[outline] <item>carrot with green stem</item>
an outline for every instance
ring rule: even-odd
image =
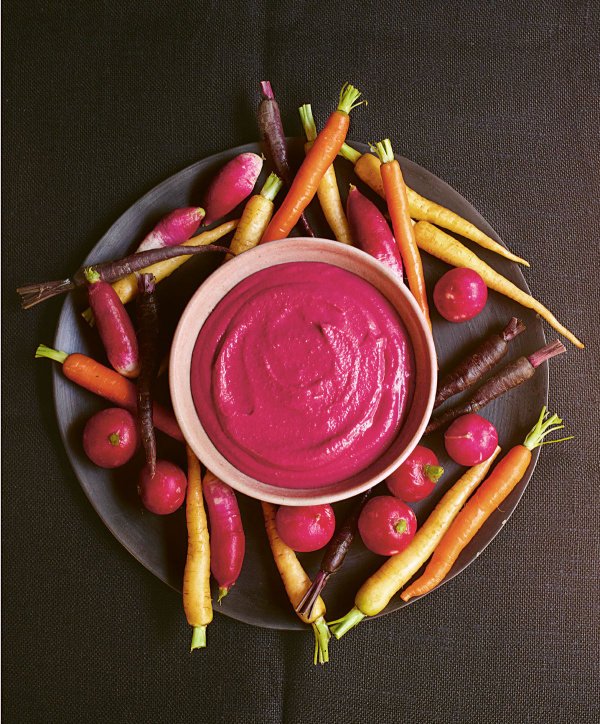
[[[341,199],[334,167],[332,163],[325,172],[317,188],[317,196],[326,220],[337,241],[347,244],[352,245],[353,241],[349,223],[344,210]],[[317,137],[317,131],[310,104],[306,104],[300,107],[299,112],[306,137],[305,152],[308,153]]]
[[[585,347],[571,332],[561,325],[551,312],[539,302],[502,276],[480,259],[469,249],[456,239],[430,223],[420,220],[414,227],[416,241],[420,249],[455,267],[463,267],[472,269],[480,274],[487,287],[506,296],[522,305],[535,311],[553,327],[579,348]]]
[[[298,559],[294,551],[282,541],[277,531],[275,519],[277,509],[275,505],[262,501],[262,506],[266,530],[273,556],[289,599],[295,610],[312,584]],[[310,616],[298,614],[303,622],[312,625],[315,637],[315,647],[314,664],[328,662],[328,644],[330,633],[324,617],[326,612],[325,605],[320,597],[315,602]]]
[[[377,152],[381,162],[381,175],[395,238],[399,248],[408,282],[409,288],[431,329],[424,274],[420,254],[416,241],[409,210],[405,184],[400,166],[394,155],[390,140],[386,139],[376,145]]]
[[[404,550],[388,558],[380,568],[364,583],[356,594],[354,607],[341,619],[329,623],[330,630],[338,639],[367,616],[375,616],[385,608],[396,593],[401,589],[429,558],[469,497],[485,477],[500,451],[498,446],[489,459],[467,470],[438,503],[423,525],[418,529],[414,537]]]
[[[261,81],[260,86],[261,101],[258,108],[257,118],[261,134],[265,142],[267,153],[278,175],[282,178],[288,189],[292,183],[292,172],[289,164],[287,142],[281,119],[279,108],[269,81]],[[303,212],[298,219],[306,234],[311,237],[315,237],[315,233],[311,227]]]
[[[255,247],[259,242],[272,217],[274,210],[274,201],[282,185],[282,179],[274,173],[271,173],[259,193],[252,196],[246,204],[230,245],[230,253],[226,256],[225,262],[234,256]]]
[[[206,628],[213,618],[210,585],[210,544],[207,519],[203,498],[200,462],[190,447],[186,445],[188,465],[188,474],[186,500],[186,519],[188,538],[187,552],[183,578],[183,607],[188,622],[193,628],[191,650],[206,647]]]
[[[512,253],[503,246],[482,232],[474,225],[450,210],[421,196],[407,186],[406,190],[411,217],[419,221],[424,220],[454,232],[510,260],[529,266],[528,262]],[[339,153],[353,164],[357,176],[385,200],[385,194],[380,170],[381,162],[378,157],[370,153],[362,154],[344,142]]]
[[[280,207],[274,215],[261,241],[265,243],[287,237],[303,211],[315,195],[320,182],[328,168],[333,163],[346,136],[349,128],[349,111],[364,101],[357,101],[361,93],[350,85],[345,85],[340,94],[340,100],[337,108],[330,116],[301,165],[287,194]]]
[[[525,475],[531,461],[532,450],[542,445],[572,439],[572,436],[558,440],[544,441],[544,437],[554,431],[563,428],[562,421],[556,414],[548,417],[544,406],[537,422],[528,434],[523,443],[512,448],[498,464],[457,516],[437,547],[423,575],[409,586],[400,596],[404,601],[408,601],[411,597],[429,592],[446,577],[460,553],[473,538],[488,518],[503,502]]]
[[[86,355],[78,353],[69,354],[63,351],[57,351],[40,343],[36,351],[35,358],[49,358],[62,364],[64,374],[72,381],[79,385],[136,415],[137,411],[137,393],[135,384],[115,371],[99,363]],[[173,412],[154,401],[153,410],[154,425],[169,436],[181,442],[185,441]]]

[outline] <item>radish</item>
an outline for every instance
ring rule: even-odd
[[[276,518],[276,526],[278,534],[286,545],[296,552],[309,552],[317,550],[325,546],[331,539],[335,531],[335,516],[332,507],[327,504],[308,506],[280,506],[277,511]]]
[[[206,212],[203,222],[204,227],[221,218],[231,211],[251,193],[262,169],[263,161],[261,157],[253,153],[244,153],[237,156],[223,166],[211,182],[205,194],[204,205]]]
[[[146,236],[137,249],[137,253],[151,249],[180,244],[191,237],[204,217],[205,213],[202,207],[182,207],[171,212],[162,218],[151,232]]]
[[[394,496],[405,502],[414,502],[424,499],[433,491],[438,480],[444,472],[443,468],[439,466],[437,457],[434,452],[423,446],[417,445],[409,456],[387,479],[386,483],[389,490]]]
[[[355,186],[351,185],[347,200],[346,211],[354,242],[358,247],[384,264],[403,279],[403,267],[398,247],[386,219],[376,205],[360,192]]]
[[[207,470],[202,485],[204,497],[207,507],[210,524],[210,564],[211,572],[219,587],[218,601],[220,602],[234,584],[240,574],[245,552],[245,536],[237,500],[235,493],[231,487],[216,477],[212,472]]]
[[[137,377],[140,369],[138,344],[133,324],[124,306],[115,291],[110,284],[101,280],[99,274],[90,267],[86,270],[85,275],[88,282],[89,303],[95,318],[97,327],[110,363],[116,371],[126,377]]]
[[[475,413],[462,415],[450,425],[444,436],[446,450],[448,454],[457,464],[469,467],[477,465],[490,457],[498,445],[498,437],[496,429],[492,423]]]
[[[406,503],[392,496],[382,495],[370,499],[365,505],[358,519],[358,530],[365,546],[372,552],[379,555],[390,556],[402,551],[410,542],[416,533],[417,527],[416,515]]]
[[[469,320],[473,318],[482,311],[486,303],[488,294],[486,285],[479,273],[469,268],[453,268],[439,279],[434,288],[433,295],[434,303],[439,313],[448,321],[457,323]]]
[[[136,453],[140,445],[140,436],[135,419],[129,412],[120,408],[108,408],[93,415],[86,424],[83,434],[83,446],[85,452],[92,462],[103,468],[115,468],[126,464]]]
[[[146,508],[155,514],[166,515],[175,511],[184,503],[187,485],[187,479],[183,470],[174,464],[164,459],[157,459],[156,464],[156,471],[153,477],[151,473],[150,465],[145,465],[140,472],[138,484],[138,491]]]

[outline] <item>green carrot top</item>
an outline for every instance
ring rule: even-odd
[[[550,414],[546,412],[546,407],[544,406],[536,424],[528,434],[525,439],[524,444],[530,451],[539,446],[563,441],[573,439],[574,436],[553,440],[543,441],[543,438],[551,432],[564,427],[560,418],[555,414],[550,417],[546,421],[545,419]]]
[[[361,104],[366,102],[365,100],[357,101],[361,94],[358,90],[351,85],[345,83],[340,93],[340,99],[337,110],[347,114],[354,108]]]
[[[391,162],[395,160],[395,159],[390,139],[385,139],[384,141],[378,142],[374,148],[382,164]]]
[[[282,179],[274,173],[270,173],[270,174],[261,190],[260,195],[271,201],[273,201],[281,188],[283,183]]]

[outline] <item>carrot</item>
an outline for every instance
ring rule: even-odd
[[[156,444],[153,417],[153,390],[154,382],[157,376],[159,362],[157,354],[159,327],[159,321],[154,279],[151,274],[140,274],[138,282],[140,294],[137,300],[136,310],[139,329],[138,334],[141,362],[141,369],[136,388],[137,394],[137,409],[146,461],[150,468],[150,476],[154,477],[156,470]]]
[[[179,245],[184,247],[191,246],[207,246],[222,238],[236,228],[240,220],[233,220],[198,235]],[[166,278],[193,256],[184,255],[168,259],[162,262],[153,264],[145,268],[139,269],[139,273],[146,273],[153,274],[156,284]],[[127,304],[138,296],[138,287],[135,272],[116,280],[112,285],[123,304]],[[93,325],[94,321],[92,311],[88,309],[81,313],[85,320]]]
[[[342,618],[329,624],[331,631],[338,639],[365,617],[377,615],[386,607],[392,598],[429,558],[468,498],[485,477],[500,450],[498,446],[489,459],[467,470],[439,502],[406,548],[402,551],[388,558],[385,562],[361,587],[355,597],[355,606]]]
[[[286,237],[297,222],[302,212],[314,197],[321,179],[336,157],[348,131],[349,125],[349,112],[363,101],[356,102],[361,93],[349,84],[342,89],[337,110],[331,114],[303,162],[282,204],[273,217],[261,241],[265,243]]]
[[[429,422],[423,434],[426,435],[437,430],[451,422],[460,416],[477,412],[499,396],[523,383],[532,377],[539,365],[555,356],[566,351],[564,345],[557,340],[534,353],[528,357],[520,357],[496,373],[478,388],[470,399],[432,418]]]
[[[421,196],[407,186],[406,190],[411,217],[417,220],[428,221],[458,234],[510,260],[529,266],[528,262],[512,253],[503,246],[482,232],[469,222],[450,210]],[[356,174],[362,180],[373,190],[385,199],[385,193],[380,171],[381,161],[371,153],[361,154],[347,144],[343,144],[340,152],[342,156],[353,163]]]
[[[56,351],[42,344],[36,350],[36,358],[49,358],[62,364],[64,374],[75,383],[127,410],[133,414],[137,414],[137,396],[135,384],[115,371],[106,367],[87,356],[79,353],[69,354],[63,351]],[[153,408],[153,416],[155,426],[176,440],[185,441],[173,412],[155,402]]]
[[[381,164],[381,174],[395,237],[402,259],[410,290],[431,328],[425,283],[421,259],[410,217],[405,185],[399,163],[394,156],[390,140],[386,139],[376,145]]]
[[[467,389],[477,382],[489,371],[506,355],[508,348],[508,342],[523,331],[525,327],[521,321],[513,317],[505,329],[499,334],[493,333],[482,342],[463,360],[455,367],[440,378],[434,403],[434,410],[446,400],[454,395]]]
[[[456,267],[463,267],[470,268],[479,273],[488,287],[512,299],[522,305],[535,311],[541,316],[553,327],[579,348],[585,347],[575,336],[559,323],[549,310],[536,300],[499,274],[456,239],[426,221],[420,221],[414,227],[416,240],[419,248]]]
[[[206,647],[206,626],[213,620],[210,586],[210,544],[206,513],[203,501],[200,462],[189,446],[186,445],[188,465],[188,475],[186,501],[186,516],[188,539],[187,553],[183,579],[183,607],[188,622],[193,628],[191,650]]]
[[[284,543],[277,532],[275,521],[276,505],[262,501],[262,506],[266,530],[273,556],[292,606],[296,609],[312,583],[296,556],[295,552]],[[326,610],[322,600],[319,596],[309,617],[298,614],[302,621],[312,625],[316,643],[315,648],[314,663],[324,663],[329,660],[328,651],[328,644],[330,633],[324,618]]]
[[[360,497],[354,508],[341,527],[335,534],[327,546],[322,558],[320,568],[310,587],[296,608],[297,613],[310,617],[317,601],[329,578],[339,569],[343,562],[357,530],[357,521],[367,499],[371,493],[371,489],[367,489]]]
[[[341,200],[334,167],[332,163],[325,172],[317,188],[317,196],[327,222],[337,241],[351,245],[353,244],[352,233]],[[299,110],[302,123],[307,139],[304,152],[308,153],[317,137],[317,132],[310,104],[305,104]]]
[[[498,464],[457,516],[437,547],[423,575],[409,586],[400,596],[404,601],[408,601],[411,597],[429,592],[443,580],[462,551],[489,517],[506,498],[524,476],[531,460],[531,451],[541,445],[553,442],[560,442],[569,438],[544,442],[543,438],[551,432],[564,427],[560,418],[555,414],[546,420],[546,408],[544,407],[536,424],[526,437],[523,444],[513,447]]]
[[[225,262],[234,256],[255,247],[259,242],[273,214],[274,208],[274,200],[282,185],[282,181],[275,173],[271,173],[267,179],[260,193],[252,196],[246,204],[230,245],[230,254],[226,255]]]
[[[260,85],[261,101],[258,108],[258,122],[261,133],[266,145],[267,153],[277,173],[283,180],[288,188],[292,182],[292,174],[288,158],[287,142],[282,123],[278,104],[274,97],[270,81],[262,81]],[[299,220],[306,234],[311,237],[315,237],[315,233],[311,227],[303,212]]]

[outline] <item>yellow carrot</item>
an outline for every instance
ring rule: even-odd
[[[275,173],[271,173],[267,179],[260,193],[252,196],[246,204],[230,245],[231,254],[226,255],[225,262],[236,255],[255,247],[259,242],[272,217],[274,208],[274,200],[281,187],[283,182]]]
[[[407,186],[406,190],[411,217],[417,220],[428,221],[458,234],[510,260],[529,266],[527,261],[513,254],[503,246],[482,232],[477,227],[450,210],[421,196]],[[386,198],[380,171],[381,161],[371,153],[362,154],[344,143],[340,152],[342,156],[353,163],[357,176],[384,199]]]
[[[338,639],[351,628],[356,625],[366,616],[373,616],[381,612],[397,592],[420,568],[427,561],[473,491],[485,477],[500,450],[498,446],[488,460],[469,469],[443,497],[409,544],[403,551],[390,557],[361,587],[355,597],[355,606],[342,618],[329,624],[331,631]]]
[[[351,230],[341,200],[333,163],[325,173],[317,189],[317,196],[327,222],[338,242],[353,245]],[[307,139],[305,146],[305,153],[309,151],[317,137],[317,131],[314,121],[310,104],[305,104],[299,110],[300,116]]]
[[[212,244],[237,228],[239,220],[233,220],[191,238],[180,245],[183,246],[202,246]],[[156,284],[170,275],[192,257],[191,255],[175,257],[148,267],[138,273],[154,274]],[[122,302],[126,304],[136,298],[138,294],[136,274],[130,274],[111,284]],[[89,307],[81,314],[88,323],[93,324],[93,316]]]
[[[280,574],[289,599],[294,609],[298,606],[311,585],[311,580],[305,572],[294,551],[282,541],[277,532],[275,521],[276,506],[270,503],[262,502],[262,506],[267,534],[275,562]],[[310,617],[298,614],[301,620],[312,625],[316,640],[314,663],[324,663],[328,661],[328,641],[331,636],[324,617],[326,610],[323,601],[320,596],[314,606]]]
[[[193,630],[191,649],[200,648],[206,646],[206,626],[212,621],[213,615],[210,588],[210,547],[206,513],[203,500],[200,463],[193,451],[187,445],[188,473],[188,484],[186,496],[186,516],[188,536],[188,546],[183,581],[183,604],[186,617]]]
[[[507,296],[522,305],[535,311],[542,317],[555,329],[580,348],[585,347],[573,334],[562,325],[558,321],[546,307],[499,274],[460,242],[428,222],[420,221],[414,227],[417,243],[420,248],[447,263],[456,267],[469,268],[479,273],[487,287]]]

